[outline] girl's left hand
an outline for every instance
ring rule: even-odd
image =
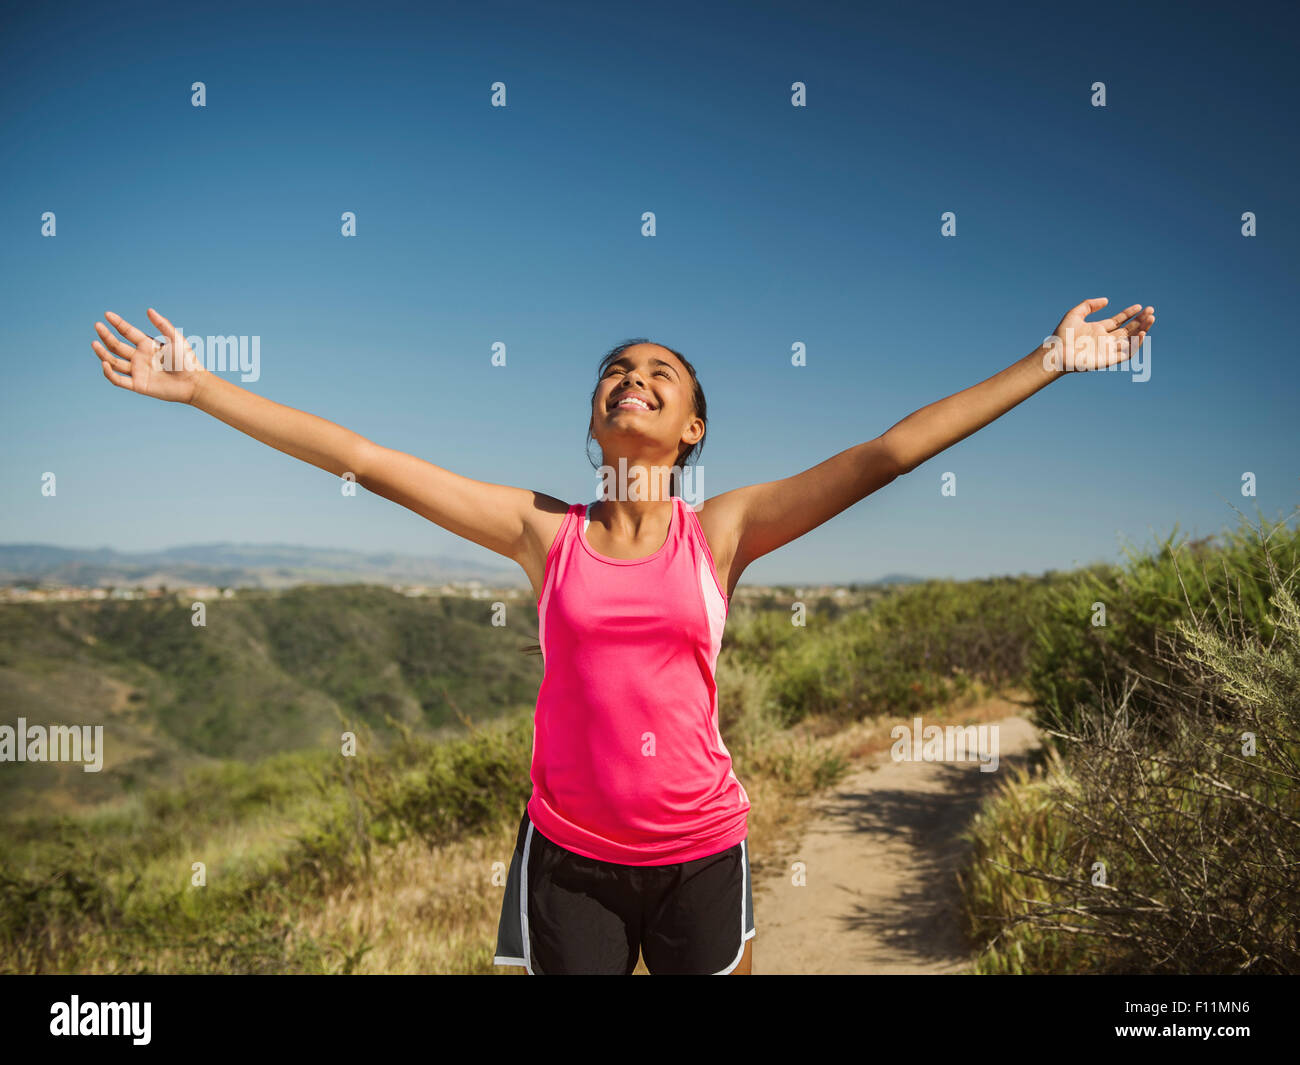
[[[1096,322],[1085,322],[1086,316],[1103,308],[1109,301],[1105,298],[1085,300],[1066,314],[1053,334],[1060,342],[1060,352],[1063,359],[1062,372],[1106,369],[1129,358],[1142,344],[1155,319],[1153,308],[1133,305],[1110,317]]]

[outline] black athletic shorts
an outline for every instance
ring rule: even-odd
[[[730,974],[740,961],[746,941],[755,935],[747,840],[714,855],[682,863],[652,866],[621,865],[584,857],[559,846],[536,830],[524,809],[503,897],[494,964],[524,966],[530,974],[633,974],[640,951],[651,974]]]

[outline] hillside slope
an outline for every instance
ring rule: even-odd
[[[104,726],[105,769],[97,774],[68,763],[5,763],[0,774],[0,799],[9,815],[33,807],[68,810],[119,796],[137,787],[178,780],[181,769],[213,759],[257,760],[275,753],[323,745],[337,747],[342,728],[366,725],[383,735],[388,716],[422,731],[458,726],[458,712],[480,721],[535,700],[542,673],[541,657],[519,653],[536,639],[536,614],[522,601],[506,603],[506,626],[492,625],[492,604],[485,600],[407,597],[378,586],[300,587],[281,593],[251,592],[207,603],[206,627],[192,625],[190,603],[168,599],[9,605],[0,611],[0,702],[4,724]]]

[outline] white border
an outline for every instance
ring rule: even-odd
[[[534,828],[531,818],[529,821],[519,875],[520,903],[520,924],[524,957],[510,957],[498,955],[494,957],[494,964],[524,966],[529,975],[535,975],[529,960],[531,954],[528,933],[527,900],[528,874],[528,860]]]
[[[756,928],[746,932],[745,925],[745,905],[749,879],[749,865],[747,845],[747,840],[742,840],[742,886],[740,903],[741,941],[739,950],[735,958],[729,966],[712,975],[730,975],[740,962],[743,956],[746,942],[755,935]]]

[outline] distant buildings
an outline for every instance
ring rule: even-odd
[[[135,600],[172,598],[186,602],[234,598],[239,589],[200,585],[162,588],[126,587],[101,588],[97,587],[55,586],[34,588],[9,585],[0,587],[0,603],[58,602],[96,600]],[[390,590],[408,597],[452,596],[476,599],[514,599],[527,595],[527,590],[514,587],[492,588],[477,580],[430,585],[390,584]]]
[[[525,590],[515,587],[495,588],[484,586],[482,582],[476,579],[463,582],[454,582],[437,585],[411,585],[393,584],[389,586],[391,590],[409,597],[452,596],[466,597],[474,599],[514,599],[526,594]]]
[[[234,598],[240,589],[202,585],[171,587],[82,587],[72,586],[28,587],[9,585],[0,587],[0,603],[58,602],[96,600],[158,600],[166,598],[189,602]],[[814,601],[829,597],[845,605],[863,598],[865,592],[870,599],[879,593],[860,586],[849,587],[833,585],[798,587],[789,585],[773,586],[743,584],[736,588],[732,599],[737,602],[779,601],[783,602]],[[530,589],[513,586],[490,586],[477,579],[436,584],[387,584],[392,592],[408,597],[460,597],[478,600],[512,600],[530,596]],[[254,589],[265,595],[267,589]]]
[[[110,588],[63,586],[28,588],[12,585],[0,587],[0,603],[52,602],[98,600],[129,600],[174,598],[186,601],[232,598],[235,594],[235,589],[210,586],[196,586],[176,588],[132,588],[114,587]]]

